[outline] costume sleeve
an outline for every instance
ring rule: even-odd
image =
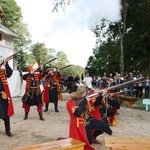
[[[48,73],[45,71],[43,71],[42,76],[43,79]]]
[[[87,100],[85,97],[84,100],[80,103],[79,107],[75,110],[74,114],[77,118],[78,117],[84,112],[86,108]]]
[[[7,62],[5,66],[6,70],[7,78],[8,78],[12,75],[13,71]]]
[[[97,107],[101,105],[102,104],[103,96],[99,95],[101,96],[99,96],[96,98],[96,102],[94,104],[95,107]]]

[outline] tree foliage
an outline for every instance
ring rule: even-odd
[[[52,10],[54,13],[55,11],[58,12],[59,10],[60,9],[64,10],[66,6],[70,5],[74,0],[52,0],[53,2],[53,6],[54,6]]]
[[[31,39],[30,34],[27,28],[27,24],[23,23],[22,19],[22,15],[20,7],[17,4],[15,0],[0,0],[1,8],[3,9],[4,13],[4,17],[2,19],[2,24],[4,25],[11,30],[16,33],[19,37],[19,38],[14,40],[14,47],[15,51],[22,50],[21,55],[20,55],[16,58],[18,62],[18,68],[23,69],[25,68],[26,60],[26,54],[24,53],[24,49],[31,43]]]
[[[57,61],[56,59],[55,64],[56,68],[58,68],[58,69],[68,65],[69,63],[68,58],[67,60],[67,55],[63,52],[62,51],[58,51],[56,54]]]
[[[110,72],[114,71],[112,72],[114,73],[119,70],[120,70],[121,66],[120,62],[121,50],[120,42],[122,37],[123,37],[123,41],[124,69],[124,73],[129,72],[131,71],[137,73],[141,72],[142,73],[146,73],[144,74],[150,73],[150,62],[149,64],[150,55],[149,50],[150,52],[150,45],[148,41],[150,40],[150,30],[149,26],[150,20],[149,15],[150,17],[150,1],[148,0],[141,1],[141,0],[136,2],[136,4],[134,0],[126,1],[126,10],[126,16],[124,16],[124,13],[125,9],[122,9],[121,13],[122,17],[121,21],[119,22],[110,22],[104,19],[101,19],[98,25],[93,29],[92,30],[98,38],[97,44],[98,46],[93,51],[93,59],[89,58],[88,64],[86,68],[89,71],[94,70],[96,74],[101,74],[101,71]],[[125,1],[122,1],[122,6],[124,6]],[[101,67],[99,69],[99,66],[103,66]],[[119,28],[120,26],[120,30],[119,32]]]
[[[31,52],[30,56],[31,55],[33,55],[34,60],[33,59],[33,63],[35,61],[36,62],[40,65],[45,63],[50,60],[54,57],[51,53],[51,50],[47,48],[46,47],[44,43],[37,43],[32,45],[30,50]]]
[[[15,31],[17,22],[20,22],[21,18],[22,18],[21,11],[20,7],[19,7],[15,1],[16,0],[0,0],[1,8],[2,8],[4,13],[4,17],[2,19],[2,23],[7,27]]]
[[[75,77],[77,75],[80,77],[83,72],[84,74],[85,70],[85,69],[79,66],[73,65],[71,65],[71,66],[60,71],[60,72],[66,76],[70,76],[71,75]]]

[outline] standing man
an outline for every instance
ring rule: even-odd
[[[23,103],[23,107],[25,111],[25,113],[24,120],[28,119],[28,115],[30,110],[30,106],[32,106],[36,105],[37,107],[37,111],[39,114],[39,119],[43,121],[44,121],[43,115],[42,112],[42,108],[43,104],[42,99],[42,92],[40,87],[41,85],[41,80],[42,76],[39,72],[35,72],[34,67],[33,69],[33,65],[30,65],[28,68],[29,73],[23,75],[23,80],[26,80],[26,88],[25,93],[22,99]]]
[[[52,76],[52,82],[53,80],[52,88],[50,94],[50,102],[53,103],[54,103],[54,106],[55,112],[59,113],[57,112],[59,112],[58,107],[58,102],[60,90],[60,86],[59,82],[57,78],[56,72],[55,71],[51,74]]]
[[[50,95],[49,97],[51,90],[51,86],[50,88],[51,80],[51,74],[52,70],[51,69],[47,69],[47,70],[44,75],[41,81],[44,87],[44,90],[42,94],[42,98],[44,102],[45,106],[44,112],[47,112],[48,110],[49,103],[50,99]]]
[[[89,72],[88,74],[87,72],[86,77],[84,77],[83,82],[86,86],[86,93],[88,93],[88,91],[89,91],[93,88],[92,85],[93,80],[92,77],[89,76]]]
[[[58,96],[58,100],[62,100],[61,101],[63,100],[63,96],[61,92],[63,90],[64,86],[64,81],[63,83],[64,78],[60,73],[60,71],[58,70],[55,71],[57,81],[58,83],[57,88]]]
[[[49,107],[49,103],[54,103],[54,108],[55,112],[59,112],[58,107],[58,95],[60,91],[60,86],[57,78],[54,71],[55,70],[49,69],[48,68],[47,73],[42,80],[43,82],[44,80],[44,89],[45,89],[43,93],[43,99],[45,104],[45,108],[44,112],[47,112]]]
[[[143,93],[144,83],[143,81],[139,81],[137,84],[137,86],[136,97],[139,97],[141,99],[143,97]],[[140,73],[138,77],[139,78],[143,77],[142,73],[141,75]]]
[[[150,91],[150,80],[149,76],[146,76],[146,78],[144,84],[144,88],[145,98],[149,98],[149,97],[150,93],[149,95]]]
[[[13,135],[10,130],[10,115],[11,117],[14,113],[13,105],[12,100],[12,99],[9,88],[7,78],[11,77],[11,76],[13,72],[13,71],[10,67],[8,63],[8,60],[5,60],[4,62],[0,64],[0,120],[1,118],[4,122],[5,127],[6,135],[11,136],[9,137],[13,136]],[[4,68],[2,68],[2,64],[4,64]]]

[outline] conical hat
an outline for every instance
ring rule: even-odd
[[[34,72],[37,68],[38,70],[38,64],[36,63],[34,64],[30,64],[28,68],[27,69],[28,72]]]

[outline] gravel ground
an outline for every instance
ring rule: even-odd
[[[0,136],[1,142],[0,150],[10,150],[15,147],[18,147],[47,142],[55,140],[59,137],[63,137],[68,138],[69,130],[69,116],[66,109],[66,102],[69,98],[69,94],[66,93],[62,95],[64,99],[63,101],[59,101],[59,113],[54,112],[54,108],[53,104],[50,104],[49,109],[49,111],[45,113],[44,114],[45,121],[43,121],[39,120],[39,117],[35,107],[31,107],[28,120],[23,120],[24,115],[24,111],[22,107],[22,105],[21,98],[13,98],[15,113],[11,118],[11,130],[14,136],[12,137],[5,136],[4,125],[3,121],[0,122]],[[125,137],[150,137],[150,111],[146,111],[144,110],[138,109],[137,105],[133,105],[135,106],[129,108],[129,107],[124,106],[123,105],[119,111],[120,115],[117,115],[118,125],[111,128],[113,132],[112,136]],[[109,135],[103,134],[98,137],[99,140],[103,142],[104,137]],[[93,145],[95,144],[91,145],[96,148],[98,150],[102,149],[102,145]]]

